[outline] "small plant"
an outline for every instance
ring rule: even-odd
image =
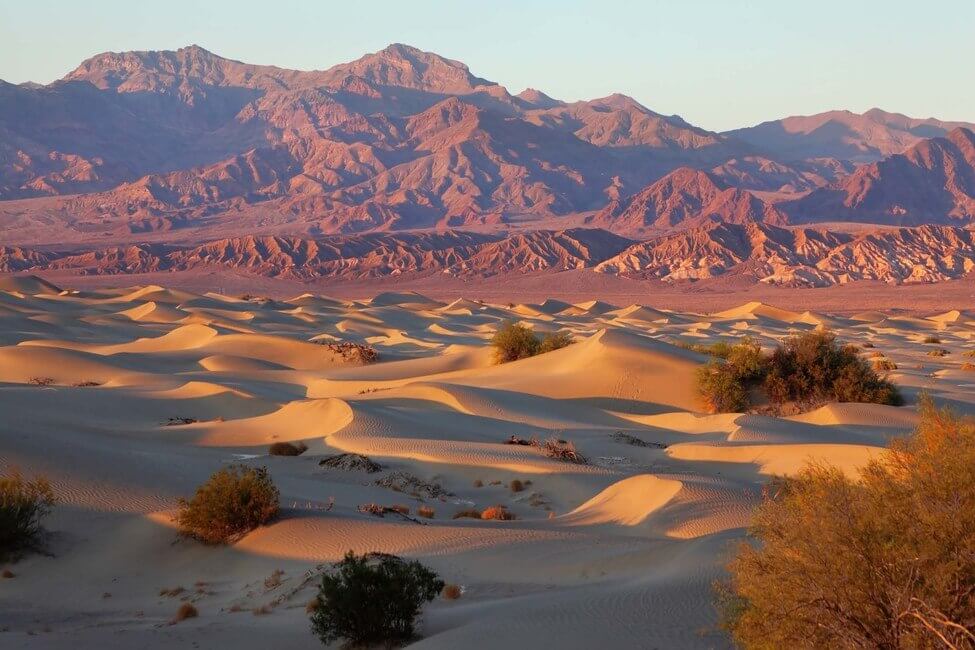
[[[461,597],[462,593],[463,593],[462,589],[459,585],[451,584],[446,584],[441,592],[443,598],[447,600],[455,600]]]
[[[975,363],[970,362],[966,362],[961,365],[961,370],[966,371],[975,371]]]
[[[584,464],[588,462],[586,458],[576,450],[574,443],[556,438],[552,437],[544,441],[542,446],[548,456],[552,458],[569,462],[580,464]]]
[[[331,571],[323,575],[317,599],[318,603],[311,616],[313,631],[325,645],[346,638],[351,644],[370,645],[407,642],[414,636],[415,624],[424,603],[432,601],[444,587],[444,582],[432,571],[417,561],[406,561],[395,556],[383,554],[369,554],[358,556],[350,551],[341,562],[335,564]]]
[[[28,379],[28,384],[35,385],[45,387],[53,385],[56,383],[56,379],[49,377],[32,377]]]
[[[895,362],[894,362],[888,358],[876,358],[873,362],[873,368],[877,371],[890,371],[897,370],[897,366]]]
[[[506,521],[516,519],[515,515],[507,510],[505,506],[501,505],[497,505],[486,508],[480,515],[481,520],[499,520]]]
[[[515,493],[523,491],[525,488],[524,484],[519,479],[514,479],[509,483],[509,487],[511,491]]]
[[[207,482],[200,486],[191,500],[180,499],[175,521],[180,535],[196,539],[206,544],[223,544],[231,542],[252,530],[269,522],[277,516],[279,509],[279,491],[274,485],[265,467],[252,468],[242,465],[231,465],[214,473]]]
[[[435,511],[432,507],[423,505],[417,508],[417,515],[424,518],[431,519],[435,517]]]
[[[411,510],[409,506],[404,505],[400,504],[395,504],[387,508],[394,512],[404,515],[409,515]]]
[[[166,597],[175,597],[185,592],[185,588],[181,586],[170,588],[164,588],[160,590],[159,595]]]
[[[268,451],[269,455],[276,456],[298,456],[304,453],[309,448],[302,442],[295,443],[285,442],[275,442],[270,445]]]
[[[927,355],[931,357],[943,357],[948,355],[949,351],[944,348],[936,348],[927,352]]]
[[[372,346],[350,342],[344,342],[336,343],[323,340],[315,340],[312,342],[324,346],[331,352],[346,361],[361,364],[368,364],[377,362],[379,359],[379,354]]]
[[[942,341],[938,336],[934,335],[928,335],[923,339],[923,343],[928,344],[940,344]]]
[[[480,479],[476,479],[473,483],[473,487],[477,488],[481,488],[484,485],[482,480]]]
[[[970,350],[963,353],[963,356],[967,358],[975,358],[975,350]]]
[[[192,618],[196,618],[199,614],[197,609],[192,603],[186,602],[180,605],[171,623],[177,623]]]
[[[452,519],[470,518],[477,519],[481,519],[481,511],[474,509],[465,509],[455,513],[452,517]]]
[[[282,585],[282,578],[286,572],[280,569],[275,569],[270,576],[264,579],[264,588],[270,590]]]
[[[36,548],[39,544],[42,531],[41,520],[48,515],[55,504],[54,493],[48,481],[42,477],[37,477],[32,480],[27,479],[14,469],[11,474],[0,478],[0,558],[27,549]]]

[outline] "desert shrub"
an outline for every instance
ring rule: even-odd
[[[358,556],[350,551],[341,562],[335,564],[332,571],[323,575],[317,599],[318,605],[311,617],[313,631],[325,645],[345,638],[351,643],[365,645],[407,641],[413,637],[415,622],[420,613],[423,603],[431,601],[443,590],[444,584],[435,573],[417,561],[406,561],[394,556],[374,554]]]
[[[538,350],[538,355],[567,347],[574,342],[570,334],[566,332],[547,333],[541,341]]]
[[[734,370],[729,364],[713,361],[697,369],[696,376],[696,390],[707,411],[714,413],[737,412],[747,409],[749,405],[748,393],[745,383],[739,378]]]
[[[481,519],[481,511],[474,509],[464,509],[455,513],[452,517],[452,519],[471,518],[477,519]]]
[[[30,481],[14,469],[8,476],[0,477],[0,557],[38,546],[42,532],[41,521],[50,511],[55,503],[54,493],[48,481],[42,477],[36,477]]]
[[[927,356],[936,357],[943,357],[948,355],[949,351],[944,348],[936,348],[927,352]]]
[[[764,385],[765,391],[772,402],[779,404],[790,401],[812,403],[823,401],[866,402],[900,405],[902,400],[895,386],[885,379],[878,376],[868,363],[847,347],[838,345],[834,334],[824,330],[816,330],[788,338],[770,355]]]
[[[509,483],[509,487],[512,492],[522,492],[525,488],[524,484],[519,479],[514,479]]]
[[[479,488],[483,487],[483,481],[480,479],[476,479],[473,483],[473,487],[475,488]]]
[[[923,343],[928,344],[939,344],[942,342],[939,336],[933,335],[928,335],[923,339]]]
[[[417,515],[424,518],[431,519],[435,517],[435,511],[433,507],[427,506],[421,506],[417,508]]]
[[[191,500],[179,499],[179,509],[175,521],[180,535],[194,538],[206,544],[220,544],[227,543],[272,520],[279,512],[279,492],[273,483],[265,467],[251,468],[241,465],[231,465],[216,472],[198,489]]]
[[[487,508],[479,514],[482,520],[501,520],[506,521],[515,519],[515,515],[507,510],[505,506],[501,505],[495,505]]]
[[[975,430],[975,422],[938,409],[926,397],[921,400],[919,427],[911,437],[894,441],[883,457],[872,460],[855,480],[833,466],[809,465],[794,478],[776,480],[755,512],[750,532],[757,544],[742,543],[729,566],[730,580],[718,589],[724,625],[743,648],[972,648],[975,644]]]
[[[963,353],[963,356],[969,358],[975,358],[975,350],[970,350]]]
[[[198,609],[192,604],[187,602],[180,605],[173,619],[173,623],[179,622],[191,618],[196,618],[198,615]]]
[[[461,597],[463,592],[460,586],[453,584],[449,584],[444,586],[442,593],[443,598],[447,600],[455,600]]]
[[[578,452],[573,442],[552,437],[545,440],[541,445],[548,457],[560,460],[580,464],[584,464],[588,462],[585,456]]]
[[[892,371],[898,368],[895,362],[894,362],[888,358],[882,357],[884,358],[877,358],[873,360],[873,368],[877,371]]]
[[[966,362],[961,365],[961,370],[966,371],[975,371],[975,363],[967,362]]]
[[[295,443],[287,442],[275,442],[270,445],[268,451],[269,455],[276,456],[298,456],[304,453],[309,448],[302,442]]]
[[[531,329],[523,325],[508,321],[502,324],[496,332],[492,340],[492,344],[495,350],[495,361],[499,364],[530,357],[539,353],[540,341]]]

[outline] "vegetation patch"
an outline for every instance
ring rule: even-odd
[[[269,455],[276,456],[298,456],[306,452],[308,448],[306,444],[302,442],[295,443],[287,442],[275,442],[270,445],[268,451]]]
[[[382,466],[363,455],[351,453],[343,453],[335,455],[327,456],[319,461],[320,466],[347,471],[364,471],[368,473],[375,473],[382,470]]]
[[[407,561],[393,555],[383,554],[357,555],[350,551],[341,562],[336,563],[330,572],[323,575],[314,609],[309,607],[313,631],[326,646],[343,638],[351,644],[364,646],[405,643],[414,637],[416,621],[420,614],[424,603],[432,601],[444,588],[444,583],[433,571],[416,561]]]
[[[541,338],[529,327],[506,320],[496,331],[491,343],[495,351],[495,361],[499,364],[526,358],[549,352],[566,347],[573,343],[572,336],[565,332],[550,333]]]
[[[341,342],[337,343],[319,339],[312,341],[315,343],[324,346],[331,352],[345,361],[364,365],[379,361],[379,354],[375,348],[368,345],[351,342]]]
[[[48,515],[55,504],[55,497],[49,482],[43,477],[28,479],[15,470],[8,475],[0,478],[0,559],[17,554],[22,551],[35,549],[40,546],[43,529],[41,523],[43,518]]]
[[[774,478],[754,516],[749,533],[757,544],[741,543],[729,567],[730,580],[718,587],[723,623],[741,648],[971,648],[975,642],[975,488],[975,421],[936,408],[926,396],[921,402],[919,427],[911,437],[893,441],[884,456],[870,461],[856,480],[829,465],[810,465],[793,478]]]
[[[375,481],[375,485],[420,498],[429,498],[436,499],[445,498],[453,495],[442,487],[439,483],[425,481],[407,472],[394,472]]]
[[[179,510],[174,519],[180,536],[193,538],[210,545],[231,543],[248,532],[273,520],[279,512],[279,493],[265,467],[253,468],[242,465],[231,465],[216,472],[198,489],[192,499],[179,499]]]
[[[764,393],[773,409],[780,411],[787,402],[800,409],[808,409],[830,401],[847,402],[864,402],[900,405],[903,401],[897,389],[891,382],[877,374],[876,370],[851,347],[838,344],[835,335],[825,330],[816,330],[789,337],[770,354],[764,354],[758,344],[748,337],[731,347],[725,359],[713,361],[699,369],[697,376],[697,391],[704,405],[711,412],[738,412],[747,410],[752,406],[753,394],[759,391]]]

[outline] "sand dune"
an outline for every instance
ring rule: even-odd
[[[960,368],[975,335],[975,321],[963,310],[911,318],[878,312],[845,317],[752,303],[716,314],[683,313],[594,301],[499,305],[460,299],[443,303],[412,292],[384,293],[367,300],[345,301],[305,294],[283,301],[196,294],[156,286],[69,292],[32,278],[4,278],[0,294],[0,465],[49,475],[61,501],[50,521],[53,554],[29,556],[16,565],[16,590],[0,591],[0,625],[16,646],[71,647],[77,638],[96,646],[124,640],[144,647],[221,647],[267,639],[267,645],[304,648],[310,641],[302,607],[312,589],[301,581],[348,550],[389,552],[420,558],[466,591],[458,602],[436,601],[426,609],[421,648],[516,646],[534,633],[561,647],[593,647],[591,629],[617,626],[599,642],[610,647],[701,647],[699,630],[715,623],[709,584],[720,575],[730,541],[740,538],[770,474],[793,474],[810,460],[835,463],[852,475],[893,437],[909,432],[917,420],[915,409],[858,404],[827,404],[801,415],[701,414],[693,374],[708,359],[667,341],[728,342],[747,333],[767,347],[796,330],[828,325],[846,342],[868,343],[899,366],[893,375],[912,402],[921,389],[963,410],[975,411],[975,374]],[[267,466],[282,494],[283,517],[227,549],[173,541],[172,509],[214,470],[232,461]],[[497,366],[488,340],[503,320],[516,320],[540,331],[570,331],[576,343],[564,349]],[[178,603],[158,595],[162,586],[209,584],[194,597],[202,613],[199,621],[164,627]],[[369,502],[433,507],[436,516],[423,524],[359,513],[356,506]],[[282,592],[263,588],[264,577],[280,567],[292,595],[265,617],[237,616],[230,609],[259,607]],[[339,453],[365,454],[383,467],[376,475],[318,466],[321,457]],[[538,445],[506,444],[510,438],[571,441],[588,462],[577,464],[550,457]],[[511,522],[453,519],[455,511],[501,504],[517,517]],[[270,443],[303,441],[309,450],[295,459],[267,456]],[[325,343],[371,344],[380,360],[370,364]],[[377,482],[407,476],[435,492],[397,491]],[[936,346],[922,342],[933,331],[942,339]],[[933,346],[949,350],[945,357],[928,356]],[[723,647],[726,641],[714,635],[707,647]]]

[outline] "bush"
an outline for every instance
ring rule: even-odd
[[[566,332],[547,333],[543,338],[538,349],[538,355],[567,347],[573,343],[571,335]]]
[[[302,442],[295,443],[285,442],[275,442],[270,445],[268,451],[269,455],[276,456],[298,456],[304,453],[309,448]]]
[[[967,362],[966,362],[961,365],[961,370],[966,371],[975,371],[975,363]]]
[[[449,584],[444,586],[442,593],[443,598],[447,600],[455,600],[461,597],[463,592],[461,587],[457,585],[453,584]]]
[[[772,353],[768,360],[768,368],[764,385],[765,391],[772,402],[778,404],[790,401],[809,403],[828,401],[853,402],[866,402],[898,405],[902,403],[902,399],[895,386],[885,379],[878,376],[865,360],[849,348],[837,344],[835,335],[827,331],[817,330],[790,337]]]
[[[698,393],[706,409],[710,412],[715,413],[738,412],[746,410],[749,406],[748,392],[744,383],[729,364],[713,361],[697,369],[696,380]]]
[[[492,340],[492,344],[495,349],[495,363],[504,363],[534,356],[563,348],[573,343],[571,335],[565,332],[549,333],[540,340],[531,328],[507,320],[497,330]]]
[[[759,544],[742,543],[729,566],[730,581],[719,587],[723,624],[744,648],[932,648],[936,647],[971,648],[975,643],[975,505],[975,422],[935,408],[926,396],[921,402],[919,426],[912,437],[894,441],[882,458],[872,460],[857,479],[851,479],[838,469],[822,465],[807,466],[793,479],[776,479],[756,512],[749,532]]]
[[[444,587],[444,582],[432,571],[416,561],[406,561],[394,556],[382,554],[370,554],[359,556],[350,551],[341,562],[336,564],[331,572],[323,575],[317,599],[318,605],[311,617],[313,631],[325,645],[344,638],[355,644],[366,645],[407,641],[413,637],[415,623],[424,602],[432,601]]]
[[[192,604],[187,602],[180,605],[173,619],[173,623],[179,622],[191,618],[196,618],[198,615],[198,609]]]
[[[887,358],[876,358],[873,362],[873,366],[874,370],[879,371],[892,371],[898,368],[895,362]]]
[[[937,336],[933,335],[927,335],[923,340],[924,343],[929,344],[939,344],[943,341]]]
[[[41,521],[50,511],[55,503],[55,497],[48,481],[42,477],[37,477],[31,480],[25,478],[15,469],[9,476],[0,477],[0,558],[19,551],[36,547],[39,543],[42,530]]]
[[[509,487],[511,491],[516,493],[525,490],[525,485],[520,480],[514,479],[509,483]]]
[[[495,349],[495,361],[500,364],[534,356],[539,352],[540,342],[531,329],[523,325],[508,321],[502,324],[493,337],[492,344]]]
[[[944,348],[936,348],[927,352],[927,356],[936,357],[943,357],[948,355],[949,351]]]
[[[424,518],[431,519],[435,517],[435,512],[434,508],[425,505],[417,507],[417,515]]]
[[[486,508],[480,515],[481,520],[500,520],[504,521],[513,520],[516,518],[514,514],[508,511],[504,505],[497,505]]]
[[[206,544],[221,544],[231,542],[250,531],[267,523],[277,516],[279,508],[279,491],[274,485],[265,467],[251,468],[241,465],[231,465],[214,473],[207,482],[199,487],[191,500],[179,499],[179,509],[175,521],[180,535],[196,539]]]

